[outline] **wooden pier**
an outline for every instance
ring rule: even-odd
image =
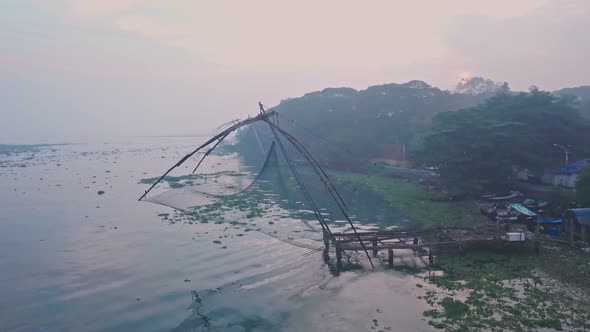
[[[429,264],[434,264],[434,250],[443,247],[455,247],[461,252],[466,245],[491,243],[492,244],[501,244],[509,241],[504,231],[494,223],[470,228],[464,227],[438,228],[419,230],[392,230],[368,232],[346,233],[332,233],[333,237],[332,243],[335,247],[337,262],[341,262],[343,251],[372,251],[372,256],[377,257],[380,250],[388,250],[388,264],[393,266],[394,250],[403,249],[415,251],[428,251]],[[529,234],[523,241],[516,241],[520,244],[533,239],[534,235]],[[325,236],[325,243],[329,244],[329,239]]]

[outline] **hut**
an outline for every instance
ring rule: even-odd
[[[566,210],[565,216],[567,221],[566,223],[569,236],[569,242],[573,245],[575,240],[578,238],[584,243],[588,243],[588,232],[589,234],[588,227],[590,227],[590,208],[578,208],[574,209],[570,209]]]

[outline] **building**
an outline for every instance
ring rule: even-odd
[[[588,229],[590,226],[590,208],[580,208],[576,209],[571,209],[567,210],[565,214],[566,218],[566,225],[569,236],[568,240],[573,246],[576,241],[580,241],[584,243],[588,243],[589,241],[588,235],[590,235],[590,230]]]
[[[590,158],[585,158],[574,163],[570,164],[565,167],[555,169],[545,174],[542,178],[542,182],[556,186],[561,186],[570,188],[574,188],[578,176],[581,171],[585,166],[590,164]]]

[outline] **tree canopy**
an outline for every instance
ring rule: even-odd
[[[548,93],[532,88],[530,92],[514,94],[502,93],[475,107],[452,112],[439,113],[434,117],[432,129],[418,141],[411,151],[412,158],[419,163],[437,167],[443,182],[452,187],[457,187],[471,191],[482,191],[506,187],[510,182],[514,169],[527,169],[539,175],[551,160],[551,154],[547,152],[553,148],[553,144],[574,145],[584,149],[589,149],[581,142],[589,142],[590,125],[566,99],[557,98]]]
[[[576,195],[578,200],[582,207],[590,207],[590,164],[589,166],[584,167],[580,173],[577,179],[576,184]]]
[[[366,164],[369,159],[382,157],[384,145],[392,145],[410,144],[416,134],[429,130],[434,115],[440,112],[451,111],[477,105],[494,93],[471,94],[453,93],[433,87],[422,81],[416,80],[401,84],[394,83],[375,86],[360,91],[350,88],[330,88],[306,94],[299,98],[293,98],[282,101],[279,105],[270,109],[280,113],[280,122],[282,127],[300,139],[322,163],[336,167],[346,166],[353,168],[359,165]],[[246,148],[247,142],[253,142],[248,151],[255,153],[259,150],[254,135],[244,131],[241,137],[242,149]],[[262,141],[271,140],[272,137],[265,126],[259,126],[257,133]]]

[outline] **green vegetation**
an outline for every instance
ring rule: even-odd
[[[424,226],[443,225],[470,225],[477,223],[485,222],[487,220],[481,214],[475,201],[471,200],[452,201],[444,202],[431,200],[428,191],[422,186],[415,182],[397,179],[363,175],[363,174],[347,172],[330,172],[337,181],[339,186],[344,185],[348,185],[363,186],[371,190],[380,195],[393,206],[401,211],[412,220]]]
[[[243,174],[233,171],[220,171],[222,172],[210,173],[201,173],[191,174],[179,176],[168,176],[164,177],[162,181],[168,183],[171,188],[178,188],[182,187],[186,185],[190,185],[194,184],[194,180],[214,178],[221,176],[242,176]],[[140,179],[139,184],[152,184],[156,182],[160,177],[154,177],[148,178]]]
[[[590,306],[586,300],[590,289],[590,255],[559,248],[552,248],[540,255],[528,254],[519,254],[512,251],[503,253],[476,249],[462,256],[443,254],[437,257],[437,266],[446,273],[442,276],[432,276],[424,278],[431,284],[436,286],[436,290],[428,290],[425,300],[435,308],[425,312],[424,316],[430,318],[429,323],[435,327],[449,331],[471,331],[484,330],[501,331],[505,330],[532,331],[539,328],[587,330],[590,326]]]
[[[581,114],[586,117],[590,119],[590,86],[579,86],[581,87],[570,88],[566,88],[555,91],[553,93],[558,96],[571,99],[573,104],[579,109]]]
[[[43,144],[21,145],[16,145],[0,144],[0,156],[5,155],[14,155],[22,153],[31,153],[38,152],[43,149],[57,146],[61,146],[65,144]]]
[[[527,93],[512,93],[506,85],[500,85],[482,78],[473,79],[457,89],[466,93],[451,93],[432,87],[422,81],[376,86],[360,91],[348,88],[331,88],[283,101],[272,109],[280,113],[281,126],[300,140],[326,168],[370,173],[375,160],[400,160],[407,157],[417,166],[434,166],[440,174],[441,185],[449,192],[476,194],[488,191],[499,192],[514,189],[513,169],[526,169],[539,176],[554,162],[553,143],[576,146],[576,155],[590,154],[590,145],[580,143],[590,141],[590,121],[581,115],[588,100],[585,94],[587,89],[563,90],[553,94],[533,88]],[[256,160],[261,159],[259,139],[266,147],[273,138],[265,123],[254,124],[256,134],[250,126],[239,133],[239,143],[235,148],[242,156]],[[402,145],[410,147],[409,156],[401,156]],[[301,159],[300,154],[292,150],[289,155]],[[572,92],[583,99],[571,97]]]
[[[590,165],[583,168],[578,177],[576,183],[576,196],[581,206],[586,207],[590,207]]]
[[[388,84],[373,86],[361,91],[350,88],[329,88],[307,94],[301,97],[284,100],[277,106],[270,109],[279,113],[281,127],[303,141],[314,156],[324,164],[339,169],[346,168],[357,169],[367,163],[370,159],[382,157],[383,151],[388,145],[409,144],[417,134],[427,131],[430,127],[432,118],[437,113],[456,110],[462,108],[476,106],[495,92],[488,92],[476,95],[466,94],[456,94],[433,87],[422,81],[411,81],[403,84]],[[257,135],[266,147],[273,137],[265,123],[255,124],[256,135],[250,127],[240,133],[240,143],[236,148],[242,156],[248,157],[261,155]]]
[[[552,155],[546,152],[555,142],[576,145],[587,151],[590,147],[578,143],[590,141],[590,123],[580,115],[567,99],[559,99],[547,93],[532,89],[530,93],[508,94],[501,94],[489,99],[486,103],[475,107],[452,112],[441,113],[435,116],[432,130],[427,134],[413,147],[412,158],[418,163],[436,166],[445,185],[451,188],[460,188],[469,192],[479,192],[496,189],[508,189],[513,172],[513,167],[530,170],[538,174],[552,161]],[[579,150],[580,153],[590,152]]]
[[[272,206],[273,202],[262,193],[257,191],[253,191],[236,195],[224,196],[218,197],[216,201],[208,205],[196,206],[189,208],[189,211],[183,212],[178,210],[174,210],[174,214],[166,213],[159,213],[158,215],[162,220],[173,224],[179,222],[187,224],[204,223],[208,223],[212,222],[217,224],[225,222],[226,212],[239,212],[243,214],[245,218],[250,219],[262,216]],[[230,221],[229,224],[236,226],[242,226],[247,224],[246,222]]]

